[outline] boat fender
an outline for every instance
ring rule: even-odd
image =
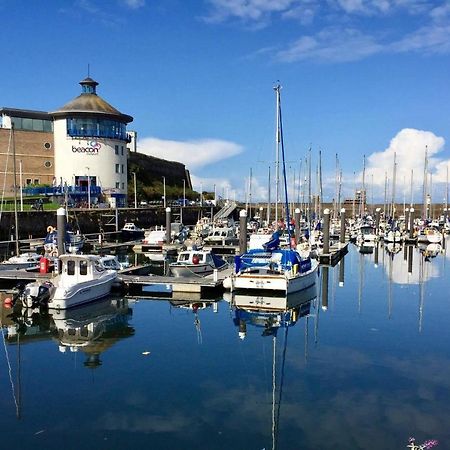
[[[8,297],[4,299],[4,307],[8,309],[10,309],[12,306],[12,298]]]
[[[194,265],[198,265],[200,261],[198,256],[196,255],[194,255],[192,259],[192,261]]]
[[[47,228],[47,232],[49,233],[53,233],[54,229],[54,227],[52,226],[48,226]]]

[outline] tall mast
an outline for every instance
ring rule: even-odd
[[[412,168],[411,170],[410,181],[410,197],[411,195],[410,202],[410,206],[413,207],[413,176],[414,172]]]
[[[319,210],[319,214],[321,210],[321,206],[323,203],[323,192],[322,173],[322,163],[321,150],[319,150],[319,206],[320,204]]]
[[[365,154],[363,157],[363,170],[362,181],[361,200],[360,198],[361,203],[360,212],[360,216],[363,217],[365,208],[366,197],[365,186]]]
[[[270,227],[270,223],[271,205],[271,168],[269,163],[268,174],[268,196],[267,215],[267,226]]]
[[[423,201],[422,218],[425,219],[427,218],[427,188],[427,184],[428,164],[428,149],[426,144],[425,151],[424,165],[423,186]]]
[[[394,152],[394,156],[393,173],[392,192],[392,197],[391,204],[392,202],[391,211],[391,215],[394,219],[395,213],[395,204],[396,184],[396,165],[397,167],[396,158],[396,152]]]
[[[13,170],[14,174],[13,178],[14,182],[14,207],[15,229],[15,247],[16,255],[19,255],[19,227],[17,207],[17,182],[16,159],[15,142],[14,129],[14,125],[12,122],[11,126],[11,130],[13,155]]]
[[[312,198],[311,191],[311,147],[309,148],[308,159],[308,221],[310,225],[311,223],[311,196]]]
[[[448,164],[447,162],[446,171],[446,181],[445,200],[445,222],[447,222],[448,210],[448,196],[449,190],[448,186],[449,180],[448,173],[449,175]]]
[[[385,219],[387,215],[387,210],[386,212],[387,206],[387,173],[385,170],[385,175],[384,192],[384,215]]]
[[[275,222],[278,223],[278,215],[279,193],[279,165],[280,143],[280,126],[279,119],[280,97],[280,91],[281,87],[279,83],[273,88],[276,94],[276,135],[275,140],[276,145],[275,166]]]

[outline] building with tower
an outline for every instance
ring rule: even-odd
[[[35,187],[39,190],[39,185],[46,185],[63,193],[68,194],[75,200],[83,199],[95,203],[101,198],[122,207],[126,204],[127,184],[127,162],[128,150],[136,151],[136,133],[127,131],[127,125],[134,119],[130,116],[122,113],[112,106],[96,93],[98,83],[88,76],[80,82],[81,94],[58,109],[50,113],[11,108],[0,108],[0,156],[4,164],[0,169],[0,184],[5,187],[6,193],[13,191],[14,187]]]

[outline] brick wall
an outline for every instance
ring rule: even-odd
[[[23,184],[25,187],[27,179],[31,179],[32,184],[36,179],[42,184],[52,184],[54,173],[54,144],[53,133],[45,132],[14,130],[14,137],[16,156],[16,180],[18,187],[20,184],[20,165],[19,161],[22,161],[22,174]],[[12,195],[14,183],[13,176],[13,153],[12,145],[9,149],[9,158],[8,153],[10,134],[10,129],[0,129],[0,189],[3,189],[5,170],[6,173],[5,196]],[[50,148],[45,147],[46,144],[50,144]]]

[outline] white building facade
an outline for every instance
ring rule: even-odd
[[[130,142],[131,138],[126,129],[127,124],[131,122],[134,118],[120,112],[96,94],[97,82],[88,77],[80,82],[83,93],[56,111],[50,113],[53,117],[55,157],[55,177],[58,184],[83,189],[89,189],[93,199],[100,190],[107,200],[113,198],[119,204],[124,205],[126,201],[127,187],[127,146]]]

